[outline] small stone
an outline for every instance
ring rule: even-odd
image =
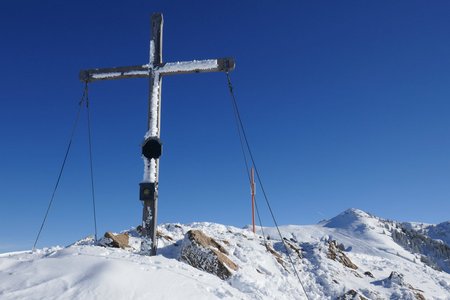
[[[374,278],[374,276],[370,271],[366,271],[365,273],[364,271],[364,275],[368,276],[369,277]]]

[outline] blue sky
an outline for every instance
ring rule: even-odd
[[[445,1],[320,1],[129,1],[18,1],[0,2],[0,88],[0,132],[1,136],[0,159],[0,252],[31,248],[49,200],[64,153],[82,89],[78,76],[80,69],[143,64],[148,62],[149,18],[152,12],[164,13],[163,61],[173,61],[233,56],[238,64],[232,76],[244,123],[268,195],[280,224],[310,224],[335,215],[349,207],[356,207],[386,218],[434,223],[449,220],[450,200],[450,4]],[[238,226],[250,223],[250,197],[224,73],[170,76],[163,81],[162,136],[164,152],[161,160],[159,222],[213,221]],[[144,78],[108,82],[97,82],[90,85],[95,179],[99,233],[109,230],[119,231],[139,224],[141,216],[138,188],[143,170],[139,147],[146,129],[148,82]],[[93,232],[89,179],[86,120],[83,115],[58,192],[38,246],[64,245]],[[259,201],[264,225],[273,225],[258,190]]]

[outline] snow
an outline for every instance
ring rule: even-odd
[[[129,231],[131,247],[125,250],[95,246],[91,239],[87,238],[67,247],[57,247],[29,252],[21,252],[0,254],[0,299],[302,299],[306,298],[289,262],[286,252],[275,228],[263,228],[269,243],[282,258],[279,262],[272,253],[266,251],[260,231],[255,235],[249,230],[214,223],[193,223],[188,225],[176,224],[163,224],[159,226],[158,256],[150,257],[140,255],[141,239],[134,230]],[[283,236],[292,244],[301,248],[302,257],[291,251],[291,256],[310,299],[334,299],[353,289],[359,294],[369,299],[415,299],[417,293],[421,293],[427,299],[450,299],[450,274],[432,269],[425,265],[413,254],[405,250],[393,241],[388,228],[391,223],[356,209],[350,209],[331,219],[315,225],[298,226],[292,225],[279,227]],[[213,238],[227,250],[228,256],[239,267],[228,280],[222,280],[211,274],[198,270],[179,260],[185,233],[192,229],[198,229]],[[328,257],[328,244],[332,239],[343,245],[344,253],[359,269],[353,270]],[[374,277],[365,276],[364,272],[370,272]]]
[[[149,70],[133,70],[135,71],[119,72],[114,72],[100,73],[92,74],[92,78],[95,79],[101,80],[102,79],[113,79],[118,77],[127,76],[141,76],[139,77],[145,76],[149,76]]]
[[[157,163],[155,159],[147,159],[146,157],[142,156],[144,163],[144,171],[143,182],[149,182],[153,183],[156,182],[156,177]]]
[[[110,72],[108,73],[104,73],[94,74],[91,76],[95,79],[104,79],[116,77],[121,76],[122,73],[120,72]]]
[[[211,59],[207,60],[197,60],[180,62],[166,63],[164,66],[157,69],[157,72],[163,73],[165,75],[169,75],[174,73],[183,72],[204,71],[209,70],[213,70],[218,68],[218,61],[215,59]]]
[[[149,59],[150,57],[149,62],[149,64],[153,66],[154,60],[155,46],[154,41],[152,38],[150,41],[150,46]]]
[[[42,250],[35,253],[12,253],[1,256],[0,291],[0,298],[5,300],[10,299],[218,299],[238,299],[244,297],[241,293],[216,277],[162,256],[148,257],[130,253],[122,250],[97,247],[73,246],[65,249],[55,248]]]
[[[148,137],[159,137],[159,130],[158,126],[160,98],[160,89],[161,79],[158,73],[155,73],[155,75],[153,79],[153,82],[150,100],[150,108],[151,114],[150,112],[149,130],[146,135],[146,139]]]
[[[143,178],[143,182],[150,182],[150,160],[146,158],[146,157],[142,155],[142,158],[144,162],[144,169]]]
[[[149,70],[134,70],[136,71],[132,71],[124,72],[123,75],[128,76],[149,76]]]

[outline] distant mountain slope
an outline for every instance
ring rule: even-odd
[[[264,228],[255,235],[248,230],[212,223],[194,223],[189,225],[175,224],[159,225],[158,256],[146,257],[139,255],[140,239],[135,230],[128,231],[130,248],[120,249],[97,246],[89,239],[82,240],[66,248],[55,248],[39,250],[34,253],[26,252],[0,254],[0,299],[307,299],[291,264],[285,248],[275,228]],[[315,225],[301,226],[292,225],[280,227],[293,262],[309,299],[450,299],[450,274],[432,268],[425,264],[420,253],[412,253],[408,248],[394,241],[393,236],[408,229],[397,222],[385,220],[356,209],[350,209],[333,218]],[[225,260],[230,276],[223,280],[209,272],[218,269],[216,255]],[[193,231],[198,232],[201,241],[209,243],[209,248],[199,248],[195,251],[185,251],[196,243],[188,239]],[[447,235],[446,226],[441,226],[439,236]],[[198,265],[189,256],[193,252]]]
[[[449,246],[450,246],[450,221],[448,221],[435,225],[429,226],[427,232],[428,236],[433,239],[440,240],[442,241]]]
[[[403,224],[407,227],[413,227],[410,229],[413,229],[431,238],[436,240],[441,241],[449,246],[450,246],[450,221],[446,221],[448,222],[443,222],[436,225],[430,224],[421,224],[421,226],[414,226],[416,227],[409,225],[412,223],[401,223]]]
[[[444,243],[450,247],[450,221],[446,221],[436,225],[423,223],[413,222],[405,222],[401,223],[403,228],[413,230],[426,236],[432,239],[440,241]]]

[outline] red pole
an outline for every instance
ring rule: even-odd
[[[256,233],[255,224],[254,212],[255,196],[255,189],[254,174],[254,170],[252,166],[251,171],[251,187],[252,205],[252,217],[253,233]]]

